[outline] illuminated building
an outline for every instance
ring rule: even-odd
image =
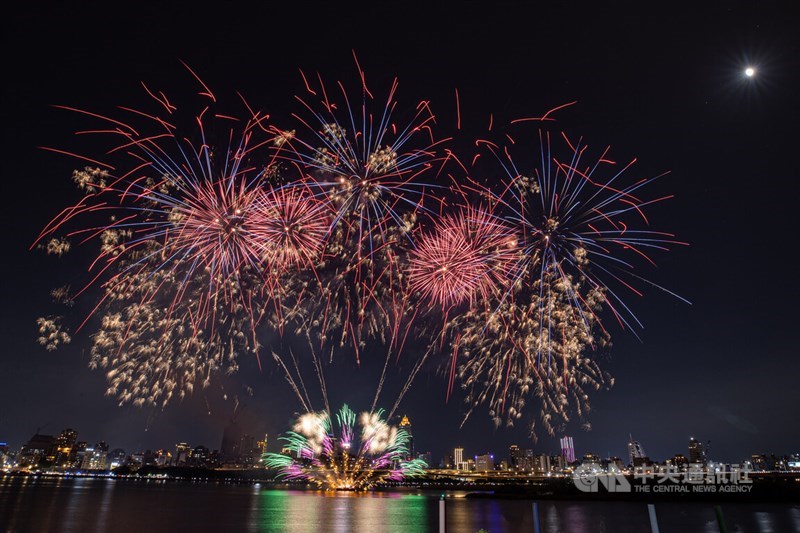
[[[601,461],[599,456],[592,453],[588,453],[583,456],[582,464],[587,465],[600,465]]]
[[[186,443],[178,443],[175,448],[174,461],[175,466],[181,466],[186,464],[189,459],[190,455],[191,447]]]
[[[107,454],[107,464],[109,469],[114,469],[124,465],[127,455],[124,449],[117,448]]]
[[[464,448],[460,447],[454,449],[453,461],[455,469],[460,470],[464,469]]]
[[[246,433],[241,436],[239,447],[239,454],[236,462],[240,464],[251,464],[258,461],[260,457],[257,446],[255,437]]]
[[[268,436],[269,435],[265,434],[263,440],[259,440],[257,443],[257,448],[260,455],[262,455],[267,452],[268,444]]]
[[[77,439],[77,432],[70,428],[66,428],[56,437],[55,446],[54,466],[61,468],[67,468],[72,466],[70,462]]]
[[[536,455],[532,457],[531,465],[530,469],[537,475],[544,475],[551,471],[551,464],[550,457],[544,453],[540,455]]]
[[[568,436],[564,436],[560,441],[562,455],[564,458],[567,464],[573,463],[575,460],[575,454],[574,447],[573,438]]]
[[[639,466],[641,465],[636,463],[642,463],[641,459],[646,458],[647,456],[641,444],[637,441],[633,440],[632,435],[629,434],[628,450],[629,458],[629,464],[635,466]],[[638,458],[640,461],[637,461]]]
[[[683,454],[676,454],[672,459],[672,465],[678,468],[681,469],[688,467],[689,461]]]
[[[198,445],[189,452],[189,462],[192,466],[199,467],[207,467],[209,463],[210,457],[210,450],[206,447],[202,445]]]
[[[408,452],[406,456],[406,460],[409,460],[415,457],[414,441],[411,424],[409,418],[405,414],[400,421],[399,428],[404,430],[408,433],[408,437],[407,448]]]
[[[485,455],[475,456],[475,470],[481,472],[486,472],[494,470],[494,456],[491,454],[483,454]]]
[[[523,463],[524,452],[516,445],[511,445],[509,449],[509,453],[510,467],[515,470],[524,470]]]
[[[55,438],[50,435],[44,435],[36,433],[21,449],[18,460],[19,468],[25,468],[34,469],[42,466],[46,466],[47,458],[53,456],[53,451],[55,448]]]
[[[102,441],[93,447],[88,447],[85,449],[81,465],[81,470],[106,470],[107,466],[107,461],[108,445]]]
[[[688,447],[689,457],[689,462],[693,464],[704,464],[707,462],[706,451],[704,445],[693,437],[689,441]]]

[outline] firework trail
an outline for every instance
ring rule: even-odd
[[[294,115],[301,125],[300,132],[288,137],[282,156],[298,168],[315,194],[329,201],[335,212],[326,242],[325,258],[313,289],[318,305],[305,311],[310,321],[318,325],[320,343],[330,341],[342,346],[350,344],[355,350],[357,358],[370,337],[394,347],[404,337],[413,314],[408,302],[405,281],[400,274],[419,212],[425,209],[426,194],[443,186],[429,182],[436,176],[436,165],[443,160],[437,149],[443,141],[435,141],[432,129],[434,118],[427,101],[418,102],[408,122],[397,124],[397,79],[393,83],[384,103],[376,102],[366,83],[365,73],[359,68],[361,97],[355,102],[339,82],[332,91],[320,78],[313,88],[304,74],[308,96],[298,98],[303,112]]]
[[[290,480],[306,481],[326,490],[342,490],[365,491],[382,482],[397,481],[420,475],[427,466],[424,461],[417,459],[409,460],[407,445],[410,437],[404,429],[391,426],[382,419],[382,411],[365,412],[358,416],[346,404],[337,412],[335,426],[328,411],[306,413],[298,418],[291,431],[281,438],[289,451],[289,455],[266,453],[263,460],[267,468],[279,469],[279,475]],[[357,420],[360,432],[356,426]]]
[[[496,145],[485,143],[501,164],[509,179],[499,200],[507,210],[504,220],[518,228],[523,257],[514,279],[544,282],[547,276],[560,278],[567,289],[568,300],[582,316],[591,314],[580,293],[570,289],[578,283],[591,290],[603,292],[605,305],[624,329],[635,331],[641,324],[625,301],[625,295],[643,296],[635,284],[644,282],[686,302],[683,298],[639,275],[635,268],[643,261],[655,267],[651,252],[668,251],[673,245],[687,245],[675,239],[675,234],[649,229],[649,221],[645,213],[648,207],[673,197],[669,195],[655,198],[642,197],[645,188],[666,174],[637,180],[627,184],[625,174],[635,162],[634,160],[620,168],[609,157],[608,147],[595,161],[587,162],[587,145],[572,142],[563,134],[565,158],[554,154],[549,133],[540,131],[540,165],[531,176],[522,175],[507,149],[500,151]],[[531,268],[538,262],[538,268]]]
[[[614,382],[595,360],[611,344],[604,314],[635,333],[641,325],[627,299],[642,296],[642,286],[652,286],[682,299],[638,273],[640,264],[654,264],[654,254],[682,244],[672,234],[650,229],[646,210],[671,196],[648,198],[646,194],[658,177],[628,180],[631,163],[617,167],[606,149],[592,160],[587,146],[562,135],[557,147],[547,131],[540,131],[536,150],[506,134],[507,146],[480,139],[471,172],[433,133],[435,118],[426,100],[401,113],[395,79],[384,100],[375,99],[357,62],[360,82],[358,98],[351,98],[341,82],[327,87],[319,76],[311,84],[303,73],[307,94],[298,98],[297,130],[278,129],[242,99],[248,112],[242,120],[222,112],[216,97],[199,78],[201,104],[197,112],[183,113],[162,93],[143,86],[156,110],[119,107],[120,118],[65,107],[101,124],[78,134],[106,140],[109,149],[99,158],[48,148],[83,161],[72,177],[84,197],[57,215],[43,230],[33,246],[60,257],[80,246],[96,246],[87,284],[75,292],[68,285],[52,291],[53,299],[70,307],[78,297],[99,292],[99,300],[77,329],[93,327],[90,367],[105,369],[109,393],[123,403],[163,406],[209,384],[216,374],[236,371],[241,354],[259,354],[259,333],[270,327],[283,335],[285,331],[307,343],[327,410],[316,414],[300,370],[305,360],[272,354],[308,413],[288,439],[300,459],[270,458],[288,477],[307,479],[330,488],[362,489],[395,475],[403,434],[385,424],[376,408],[391,363],[402,354],[409,337],[427,347],[415,360],[390,417],[424,364],[438,354],[449,378],[448,397],[458,381],[468,405],[466,416],[485,404],[496,423],[515,424],[535,402],[548,433],[589,410],[589,393]],[[356,416],[345,406],[336,417],[341,437],[333,438],[321,352],[331,364],[335,349],[353,348],[357,362],[370,341],[384,345],[386,354],[370,414],[362,414],[362,426],[383,430],[381,445],[363,429],[361,444],[352,449]],[[38,319],[39,343],[50,351],[73,340],[57,314]],[[470,177],[438,182],[448,161],[455,161]],[[478,161],[494,164],[483,186],[472,175]],[[534,120],[550,121],[550,112]]]
[[[522,173],[511,152],[524,146],[513,141],[509,149],[485,140],[477,143],[492,154],[506,177],[498,191],[471,182],[470,187],[494,206],[488,221],[511,229],[517,257],[499,272],[508,278],[495,286],[504,290],[482,293],[480,303],[448,317],[444,330],[433,342],[450,349],[448,395],[457,378],[465,392],[469,415],[478,405],[486,404],[496,423],[514,424],[532,399],[538,400],[543,427],[551,434],[574,414],[582,418],[589,408],[589,392],[614,383],[612,378],[600,369],[591,354],[598,354],[610,344],[610,335],[600,318],[606,308],[625,330],[641,325],[624,298],[623,290],[641,297],[636,285],[643,282],[677,296],[639,275],[634,268],[643,261],[654,264],[651,254],[681,243],[671,233],[649,230],[645,209],[670,197],[643,199],[643,189],[659,177],[637,180],[627,185],[623,175],[633,163],[607,173],[614,165],[606,149],[595,162],[586,163],[586,145],[572,143],[564,136],[566,158],[555,156],[548,134],[540,132],[539,166],[531,174]],[[428,286],[442,288],[432,278]]]
[[[147,90],[160,113],[121,107],[131,122],[66,107],[101,122],[103,127],[77,133],[112,139],[106,162],[91,159],[94,165],[74,173],[73,180],[85,194],[81,200],[55,217],[34,243],[59,256],[69,250],[72,239],[82,244],[97,243],[99,252],[89,267],[93,279],[71,299],[98,285],[102,288],[102,298],[78,329],[94,317],[99,317],[99,330],[93,337],[91,366],[107,368],[108,393],[137,404],[166,404],[176,393],[182,397],[199,382],[207,387],[211,375],[221,369],[235,371],[237,353],[258,352],[256,328],[264,315],[268,299],[279,297],[280,274],[291,266],[302,266],[319,251],[313,227],[308,235],[304,233],[309,217],[325,221],[315,199],[299,190],[284,194],[276,183],[275,149],[281,131],[267,125],[264,117],[254,112],[244,121],[216,112],[216,97],[203,85],[204,103],[189,129],[175,125],[183,117],[165,95]]]

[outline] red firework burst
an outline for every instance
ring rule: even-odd
[[[332,220],[332,209],[326,197],[319,198],[304,186],[288,186],[273,189],[264,194],[258,207],[260,234],[264,249],[264,257],[268,266],[280,273],[290,270],[313,267],[315,261],[322,253]]]
[[[422,296],[446,307],[468,302],[471,306],[479,295],[485,299],[507,283],[509,271],[513,268],[517,255],[517,244],[511,229],[483,209],[469,207],[450,215],[445,215],[436,225],[433,232],[423,235],[410,257],[408,270],[412,289],[420,292]]]

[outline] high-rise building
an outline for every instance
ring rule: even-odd
[[[400,421],[399,428],[405,430],[408,435],[407,449],[406,460],[409,460],[415,457],[414,439],[412,430],[412,426],[408,417],[405,414]]]
[[[188,443],[183,442],[176,444],[174,456],[173,458],[175,466],[181,466],[186,465],[190,458],[190,453],[192,449]]]
[[[702,442],[698,441],[692,436],[689,441],[688,447],[689,457],[689,462],[695,464],[705,464],[707,461],[706,453],[706,449]]]
[[[27,468],[34,469],[41,466],[45,466],[48,461],[48,457],[52,457],[55,446],[56,439],[51,435],[44,435],[36,433],[21,449],[18,459],[18,463],[21,468]]]
[[[575,453],[574,448],[573,437],[565,436],[560,440],[562,455],[568,464],[575,462]]]
[[[551,471],[551,464],[550,457],[546,454],[532,456],[530,460],[530,470],[538,475],[544,475]]]
[[[70,455],[70,462],[72,466],[77,468],[81,467],[85,451],[89,447],[88,442],[84,441],[77,441],[74,446]]]
[[[639,442],[634,440],[629,433],[628,451],[629,455],[629,464],[635,466],[639,466],[636,462],[640,463],[642,461],[636,461],[647,457],[647,456],[642,446]]]
[[[82,470],[106,470],[107,466],[107,461],[108,445],[104,442],[101,441],[92,447],[87,447],[84,452],[81,467]]]
[[[511,445],[509,449],[509,457],[510,465],[511,469],[518,470],[523,470],[522,464],[523,462],[524,452],[516,445]]]
[[[220,450],[220,454],[223,462],[235,462],[241,453],[240,447],[243,435],[243,431],[234,416],[224,430]]]
[[[109,469],[114,469],[124,465],[127,457],[126,450],[119,448],[117,448],[108,453],[107,454],[107,465]]]
[[[67,468],[71,466],[70,461],[70,457],[77,440],[77,432],[70,428],[66,428],[56,437],[55,446],[55,454],[54,465],[58,468]]]
[[[268,444],[268,434],[265,434],[263,439],[258,441],[257,444],[257,448],[260,455],[261,456],[267,452]]]
[[[477,456],[475,458],[475,467],[476,471],[485,472],[494,470],[494,456],[488,453],[483,455]]]
[[[189,452],[189,458],[188,463],[195,467],[207,467],[210,459],[210,455],[211,451],[206,447],[202,445],[198,445]]]
[[[455,469],[460,470],[464,469],[464,448],[458,447],[454,449],[453,461]]]

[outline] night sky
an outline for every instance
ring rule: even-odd
[[[483,132],[490,112],[496,122],[540,114],[563,103],[579,102],[557,115],[558,127],[596,147],[610,145],[618,161],[638,158],[630,179],[670,172],[649,194],[676,196],[650,210],[652,224],[691,244],[657,256],[658,267],[645,271],[648,277],[691,301],[691,306],[654,289],[629,302],[645,327],[638,335],[612,327],[613,348],[599,355],[602,366],[617,378],[612,389],[594,393],[588,433],[577,422],[566,427],[578,453],[625,456],[628,434],[639,440],[652,458],[661,460],[686,451],[689,436],[710,442],[712,459],[735,462],[754,453],[798,453],[800,449],[797,343],[799,294],[795,271],[800,186],[796,129],[800,119],[800,17],[790,3],[716,3],[686,8],[671,3],[623,8],[554,7],[551,3],[454,3],[450,8],[379,1],[358,9],[341,3],[261,2],[255,7],[220,2],[212,11],[190,2],[182,7],[115,2],[94,6],[17,2],[3,17],[2,187],[4,244],[0,330],[0,439],[17,448],[38,430],[52,435],[69,426],[78,430],[80,440],[107,442],[130,451],[173,446],[180,441],[217,448],[238,397],[239,423],[254,434],[285,432],[299,404],[265,353],[263,373],[252,360],[243,360],[241,372],[160,411],[121,406],[105,395],[104,373],[87,369],[90,330],[75,334],[71,345],[51,353],[36,344],[36,318],[51,312],[50,288],[86,280],[87,255],[78,250],[60,261],[29,248],[44,224],[80,197],[69,177],[81,162],[36,148],[74,146],[75,115],[51,107],[56,103],[100,112],[146,100],[140,81],[156,86],[178,101],[197,87],[180,60],[190,65],[214,91],[234,101],[237,91],[270,114],[287,117],[304,85],[297,69],[356,85],[355,51],[370,83],[384,92],[397,75],[401,105],[428,98],[443,129],[455,123],[455,88],[460,95],[462,134]],[[447,378],[428,370],[419,376],[401,408],[412,420],[417,450],[432,450],[436,459],[460,443],[470,456],[485,451],[504,454],[510,443],[555,454],[558,440],[539,430],[539,442],[532,443],[525,426],[495,429],[484,409],[477,411],[460,430],[463,408],[458,395],[445,403]],[[347,402],[357,410],[368,407],[378,372],[372,364],[356,367],[353,357],[342,352],[328,375],[332,404]],[[72,308],[73,319],[93,306],[89,299]],[[757,75],[749,80],[742,71],[753,64]]]

